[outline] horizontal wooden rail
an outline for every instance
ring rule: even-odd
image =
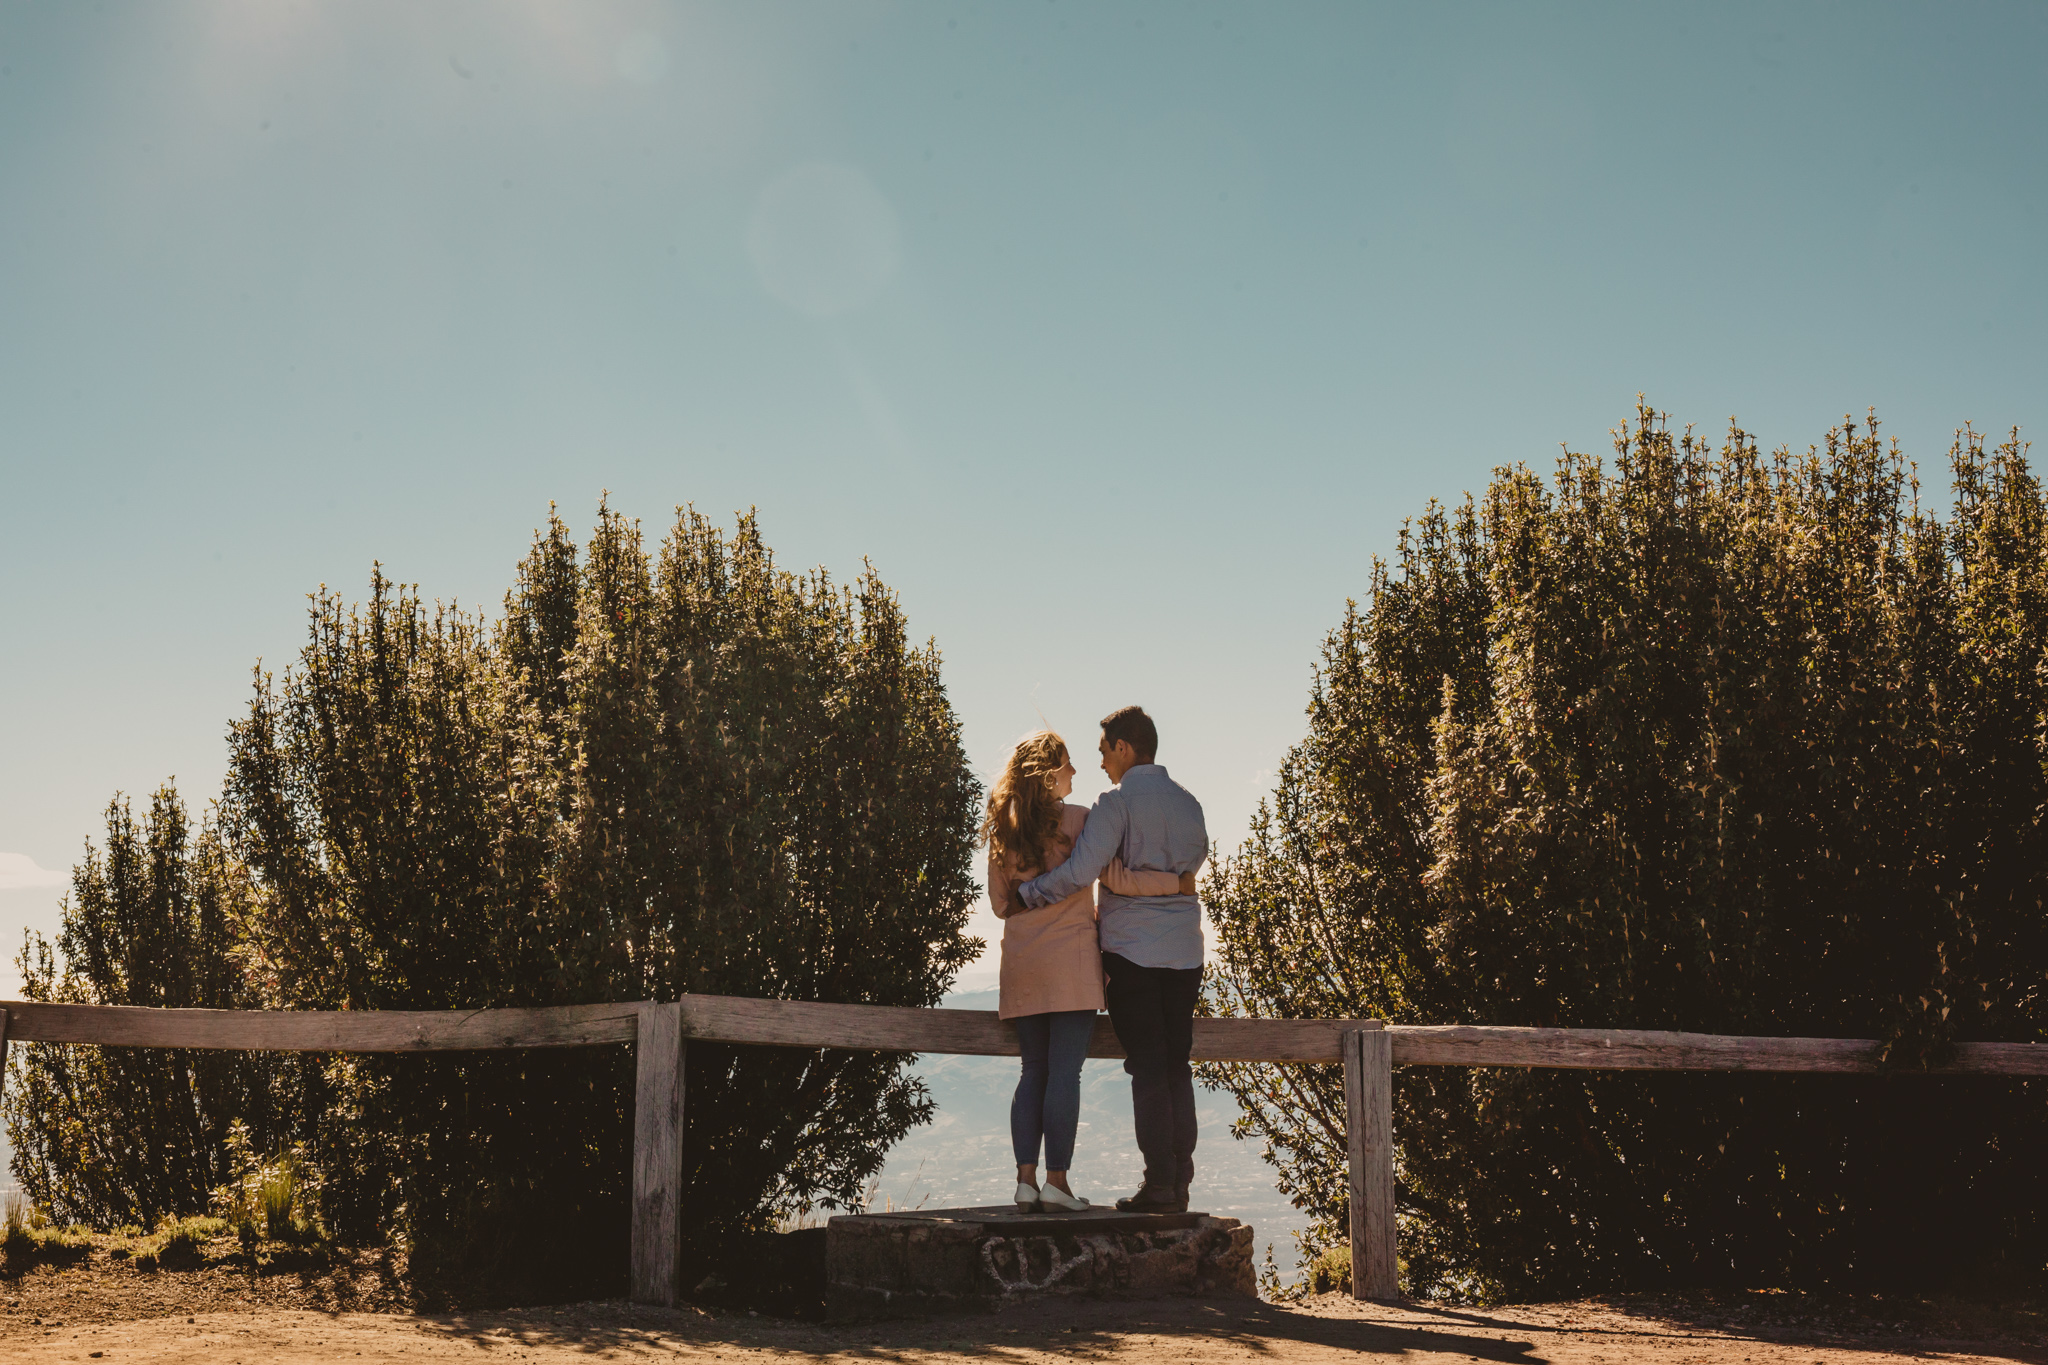
[[[991,1011],[904,1008],[686,995],[681,998],[684,1037],[699,1041],[805,1047],[864,1048],[908,1052],[1003,1056],[1020,1055],[1014,1030]],[[1291,1020],[1198,1018],[1194,1022],[1195,1061],[1337,1062],[1342,1031],[1354,1029],[1375,1030],[1385,1027],[1378,1021],[1329,1019]],[[1098,1019],[1088,1056],[1119,1059],[1126,1055],[1106,1016]]]
[[[1874,1073],[1885,1072],[1878,1041],[1856,1039],[1746,1037],[1657,1031],[1529,1028],[1496,1026],[1390,1026],[1394,1065],[1768,1072]],[[1954,1062],[1925,1072],[1895,1067],[1896,1074],[1971,1074],[2048,1075],[2048,1046],[2030,1043],[1967,1042],[1958,1044]]]
[[[578,1046],[635,1041],[641,1004],[633,1003],[456,1011],[252,1011],[154,1008],[4,1001],[11,1041],[209,1049],[330,1052],[399,1052]]]

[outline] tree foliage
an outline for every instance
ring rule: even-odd
[[[38,1046],[20,1050],[4,1098],[15,1172],[29,1198],[63,1222],[134,1223],[152,1227],[161,1217],[204,1210],[209,1190],[225,1179],[225,1141],[236,1118],[271,1139],[289,1113],[278,1092],[288,1086],[287,1064],[261,1054],[80,1046]],[[250,889],[209,823],[193,834],[187,810],[169,785],[156,792],[140,826],[125,799],[109,803],[104,852],[88,845],[61,908],[58,944],[28,940],[18,960],[27,999],[148,1007],[239,1008],[255,1003],[233,954]]]
[[[249,713],[233,725],[219,840],[248,889],[236,947],[247,989],[271,1008],[426,1009],[672,999],[684,992],[929,1007],[981,945],[965,936],[977,791],[932,648],[910,645],[899,603],[871,569],[850,587],[778,569],[750,514],[729,537],[687,509],[653,553],[635,524],[604,507],[582,552],[555,518],[536,539],[498,621],[426,602],[375,574],[366,604],[318,593],[298,666],[279,679],[259,673]],[[633,1068],[624,1048],[327,1059],[304,1075],[295,1119],[324,1170],[327,1220],[352,1238],[399,1232],[421,1266],[497,1294],[612,1286],[624,1273]],[[930,1101],[901,1056],[701,1046],[690,1048],[686,1257],[705,1267],[720,1246],[816,1203],[854,1205],[891,1143],[929,1115]]]
[[[1875,1078],[1400,1070],[1395,1087],[1405,1280],[1414,1292],[1523,1297],[1672,1282],[1873,1283],[1983,1271],[1986,1261],[2037,1272],[2048,1255],[2048,1116],[2040,1083],[1912,1076],[1963,1039],[2038,1040],[2048,1019],[2043,816],[2048,559],[2042,496],[2017,437],[1993,449],[1967,429],[1952,450],[1954,510],[1945,522],[1922,511],[1911,467],[1868,426],[1846,423],[1806,455],[1764,454],[1738,429],[1717,449],[1642,412],[1617,435],[1613,465],[1567,452],[1549,485],[1523,468],[1500,469],[1481,500],[1428,509],[1326,641],[1307,724],[1248,840],[1204,888],[1219,933],[1209,993],[1217,1013],[1882,1038],[1895,1074]],[[1345,1207],[1341,1093],[1334,1075],[1216,1066],[1208,1074],[1236,1091],[1287,1192],[1319,1218],[1311,1243],[1340,1239]]]

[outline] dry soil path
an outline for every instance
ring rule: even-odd
[[[2039,1315],[1914,1304],[1889,1311],[1866,1300],[1846,1309],[1737,1297],[1664,1301],[1633,1299],[1488,1310],[1365,1306],[1332,1297],[1295,1307],[1191,1301],[1044,1304],[989,1316],[920,1322],[843,1326],[637,1308],[617,1303],[443,1315],[258,1309],[75,1324],[0,1319],[0,1360],[23,1363],[104,1361],[132,1365],[304,1365],[314,1362],[533,1362],[690,1360],[705,1365],[805,1365],[809,1362],[933,1362],[976,1359],[1013,1365],[1114,1361],[1122,1365],[1296,1365],[1363,1358],[1414,1362],[1548,1362],[1589,1365],[1648,1360],[1663,1365],[1808,1365],[1815,1362],[2048,1362]]]

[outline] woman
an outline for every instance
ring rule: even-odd
[[[1088,811],[1064,804],[1076,773],[1060,735],[1043,730],[1020,739],[990,794],[981,832],[989,851],[988,888],[995,914],[1005,919],[1000,966],[1000,1017],[1015,1024],[1023,1065],[1010,1116],[1017,1171],[1016,1203],[1022,1211],[1085,1209],[1089,1202],[1072,1194],[1068,1176],[1078,1122],[1081,1067],[1105,996],[1092,887],[1037,910],[1010,912],[1010,888],[1064,862],[1085,824]],[[1127,872],[1117,861],[1101,879],[1115,893],[1128,896],[1190,894],[1192,879],[1165,872]],[[1047,1169],[1043,1190],[1035,1180],[1042,1139]]]

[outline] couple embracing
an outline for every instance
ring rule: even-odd
[[[1101,767],[1113,785],[1090,810],[1067,804],[1076,771],[1062,737],[1044,730],[1019,740],[990,796],[982,833],[989,850],[988,887],[994,912],[1005,921],[1000,970],[1000,1016],[1016,1025],[1023,1067],[1011,1112],[1019,1207],[1028,1211],[1085,1209],[1069,1180],[1079,1113],[1081,1072],[1098,1011],[1105,1008],[1127,1055],[1136,1137],[1146,1167],[1140,1191],[1116,1202],[1123,1211],[1185,1212],[1197,1135],[1190,1057],[1204,952],[1194,874],[1209,852],[1201,805],[1157,763],[1157,727],[1141,707],[1118,709],[1101,722]],[[1041,1141],[1047,1170],[1042,1188],[1036,1179]]]

